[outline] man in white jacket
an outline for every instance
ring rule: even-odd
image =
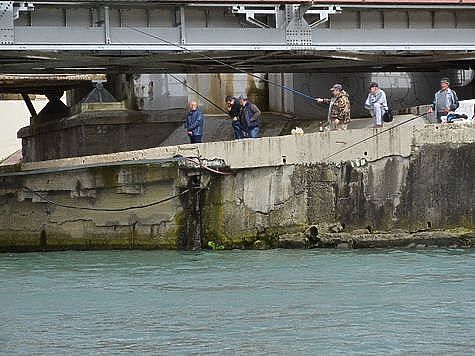
[[[366,100],[365,104],[365,108],[369,110],[371,114],[371,116],[375,119],[375,123],[376,127],[383,127],[383,121],[382,119],[384,114],[388,109],[388,105],[385,92],[379,88],[378,83],[372,82],[369,87],[369,94]]]

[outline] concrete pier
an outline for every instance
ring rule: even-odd
[[[198,222],[203,247],[234,248],[299,247],[371,247],[472,246],[475,240],[475,191],[473,187],[473,173],[475,169],[475,128],[471,125],[436,125],[414,126],[406,124],[375,136],[382,129],[360,129],[275,137],[161,147],[135,151],[25,163],[20,166],[5,167],[0,175],[0,250],[7,251],[47,250],[63,249],[174,248],[193,245],[189,240],[196,231]],[[202,166],[193,163],[183,157],[199,158]],[[162,203],[139,208],[171,197],[176,197]],[[198,215],[200,220],[190,223],[189,218]],[[195,211],[197,200],[200,205],[200,214]],[[433,231],[445,231],[443,236]]]

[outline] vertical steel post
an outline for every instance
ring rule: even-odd
[[[184,6],[181,6],[180,9],[180,30],[181,40],[181,44],[186,44],[186,31],[185,14],[185,10]]]
[[[104,30],[105,40],[105,44],[111,44],[110,31],[110,17],[109,8],[110,7],[106,6],[104,8]]]

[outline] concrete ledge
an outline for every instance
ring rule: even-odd
[[[365,248],[425,248],[438,247],[461,248],[470,248],[475,246],[475,231],[449,231],[431,231],[415,233],[388,233],[366,234],[339,233],[331,234],[323,234],[317,243],[314,247],[327,248],[350,248],[354,249]]]
[[[456,125],[428,125],[421,127],[408,125],[400,126],[377,135],[385,129],[378,129],[374,128],[312,133],[301,136],[286,136],[268,137],[257,139],[250,139],[161,147],[132,151],[26,163],[22,164],[22,170],[66,167],[122,161],[169,158],[177,155],[190,156],[199,156],[206,159],[222,159],[230,169],[240,169],[276,166],[291,164],[312,164],[322,162],[336,162],[365,159],[367,161],[374,161],[389,156],[399,156],[408,157],[415,146],[444,143],[463,144],[475,142],[475,127],[463,127]],[[359,141],[364,141],[350,149],[346,149]]]

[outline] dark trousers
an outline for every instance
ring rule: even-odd
[[[202,141],[202,136],[200,135],[190,135],[189,138],[190,138],[190,142],[193,144],[194,143],[201,143]]]
[[[446,112],[438,112],[437,111],[436,116],[437,123],[441,123],[442,121],[441,117],[443,116],[447,116],[449,114]]]

